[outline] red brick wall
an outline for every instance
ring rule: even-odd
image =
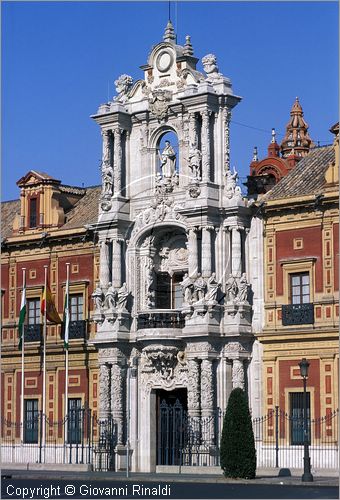
[[[9,268],[8,264],[2,264],[1,267],[1,287],[4,291],[3,306],[2,314],[2,318],[8,318],[9,316]]]
[[[80,395],[84,395],[84,402],[89,402],[89,382],[88,369],[84,368],[79,368],[77,369],[69,369],[69,379],[68,396],[69,398],[76,397]],[[65,390],[65,370],[58,371],[58,379],[59,395],[58,400],[57,417],[59,421],[64,417],[63,413],[63,409]],[[73,376],[75,378],[79,376],[79,384],[71,386]]]
[[[337,291],[339,290],[339,225],[340,224],[337,223],[333,224],[333,241],[334,269],[334,290]]]
[[[93,254],[85,254],[83,255],[77,255],[65,258],[64,256],[58,260],[58,274],[60,287],[59,294],[59,298],[58,307],[60,312],[64,311],[63,310],[63,284],[66,283],[67,274],[66,269],[66,263],[70,263],[70,283],[75,282],[83,281],[85,280],[89,282],[87,289],[88,295],[88,302],[91,308],[92,303],[91,296],[93,292],[93,285],[94,259]],[[79,268],[79,272],[74,274],[71,273],[72,264],[78,264]]]

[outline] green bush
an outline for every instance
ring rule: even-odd
[[[248,405],[247,395],[242,389],[238,388],[231,391],[224,419],[220,446],[221,466],[226,477],[251,479],[255,478],[256,472],[256,452],[253,432],[251,418]]]

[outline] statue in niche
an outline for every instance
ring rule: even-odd
[[[162,173],[162,177],[165,178],[172,178],[176,173],[176,154],[169,141],[165,141],[165,147],[160,156],[161,165],[160,166]]]
[[[113,171],[112,167],[104,163],[102,170],[103,188],[103,195],[109,195],[111,196],[113,192]]]
[[[199,302],[203,302],[204,300],[206,288],[207,286],[206,282],[200,273],[199,273],[194,283],[194,300]]]
[[[183,280],[180,284],[182,288],[184,303],[189,305],[192,303],[193,289],[194,288],[192,279],[189,277],[188,273],[185,273]]]
[[[201,159],[202,155],[200,150],[198,148],[196,143],[191,143],[189,151],[188,165],[191,170],[193,179],[199,181],[201,178],[200,165],[201,167]]]
[[[129,293],[127,289],[127,286],[125,282],[124,282],[121,288],[118,290],[117,295],[117,305],[118,311],[126,311],[126,307]]]
[[[112,286],[112,284],[110,281],[109,286],[105,296],[105,300],[104,305],[110,310],[114,309],[116,306],[116,292]]]
[[[238,302],[246,302],[248,297],[248,293],[249,285],[247,281],[246,274],[247,273],[243,273],[239,281],[238,291],[237,298]]]
[[[217,295],[221,284],[216,281],[216,274],[217,273],[213,272],[208,280],[208,291],[204,299],[210,303],[217,303]]]
[[[97,287],[93,293],[92,292],[92,296],[95,308],[96,311],[100,311],[103,305],[103,296],[101,288],[98,285]]]
[[[236,280],[233,274],[230,274],[226,284],[226,294],[227,300],[228,302],[232,302],[235,300],[237,293],[237,285]]]

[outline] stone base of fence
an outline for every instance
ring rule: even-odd
[[[1,470],[33,470],[56,471],[61,471],[84,472],[89,472],[93,470],[92,464],[62,464],[58,463],[54,464],[26,463],[15,463],[9,462],[5,463],[0,461],[0,466]]]

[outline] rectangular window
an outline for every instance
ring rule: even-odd
[[[29,204],[29,226],[30,228],[34,228],[37,227],[37,199],[35,198],[31,198]]]
[[[182,307],[183,299],[183,293],[182,288],[180,284],[183,280],[184,273],[177,273],[173,275],[172,280],[172,308],[175,309],[179,309]]]
[[[299,273],[295,274],[290,274],[290,300],[292,304],[304,304],[310,302],[310,284],[309,273]]]
[[[28,324],[31,325],[35,325],[40,324],[40,298],[32,298],[34,299],[29,299],[27,300],[28,320]]]
[[[156,277],[156,309],[171,309],[171,279],[169,273],[158,273]]]
[[[67,432],[68,438],[68,443],[73,444],[81,444],[82,419],[81,398],[68,398],[68,413],[67,417],[68,423],[68,434]]]
[[[83,294],[72,294],[74,295],[70,295],[70,321],[78,321],[83,320]]]
[[[24,443],[38,443],[38,432],[39,422],[38,415],[39,417],[38,406],[38,399],[26,399],[24,403]]]
[[[290,437],[292,445],[304,445],[304,422],[303,399],[303,392],[294,392],[290,394]],[[311,393],[307,392],[307,416],[308,438],[310,443],[310,394]]]

